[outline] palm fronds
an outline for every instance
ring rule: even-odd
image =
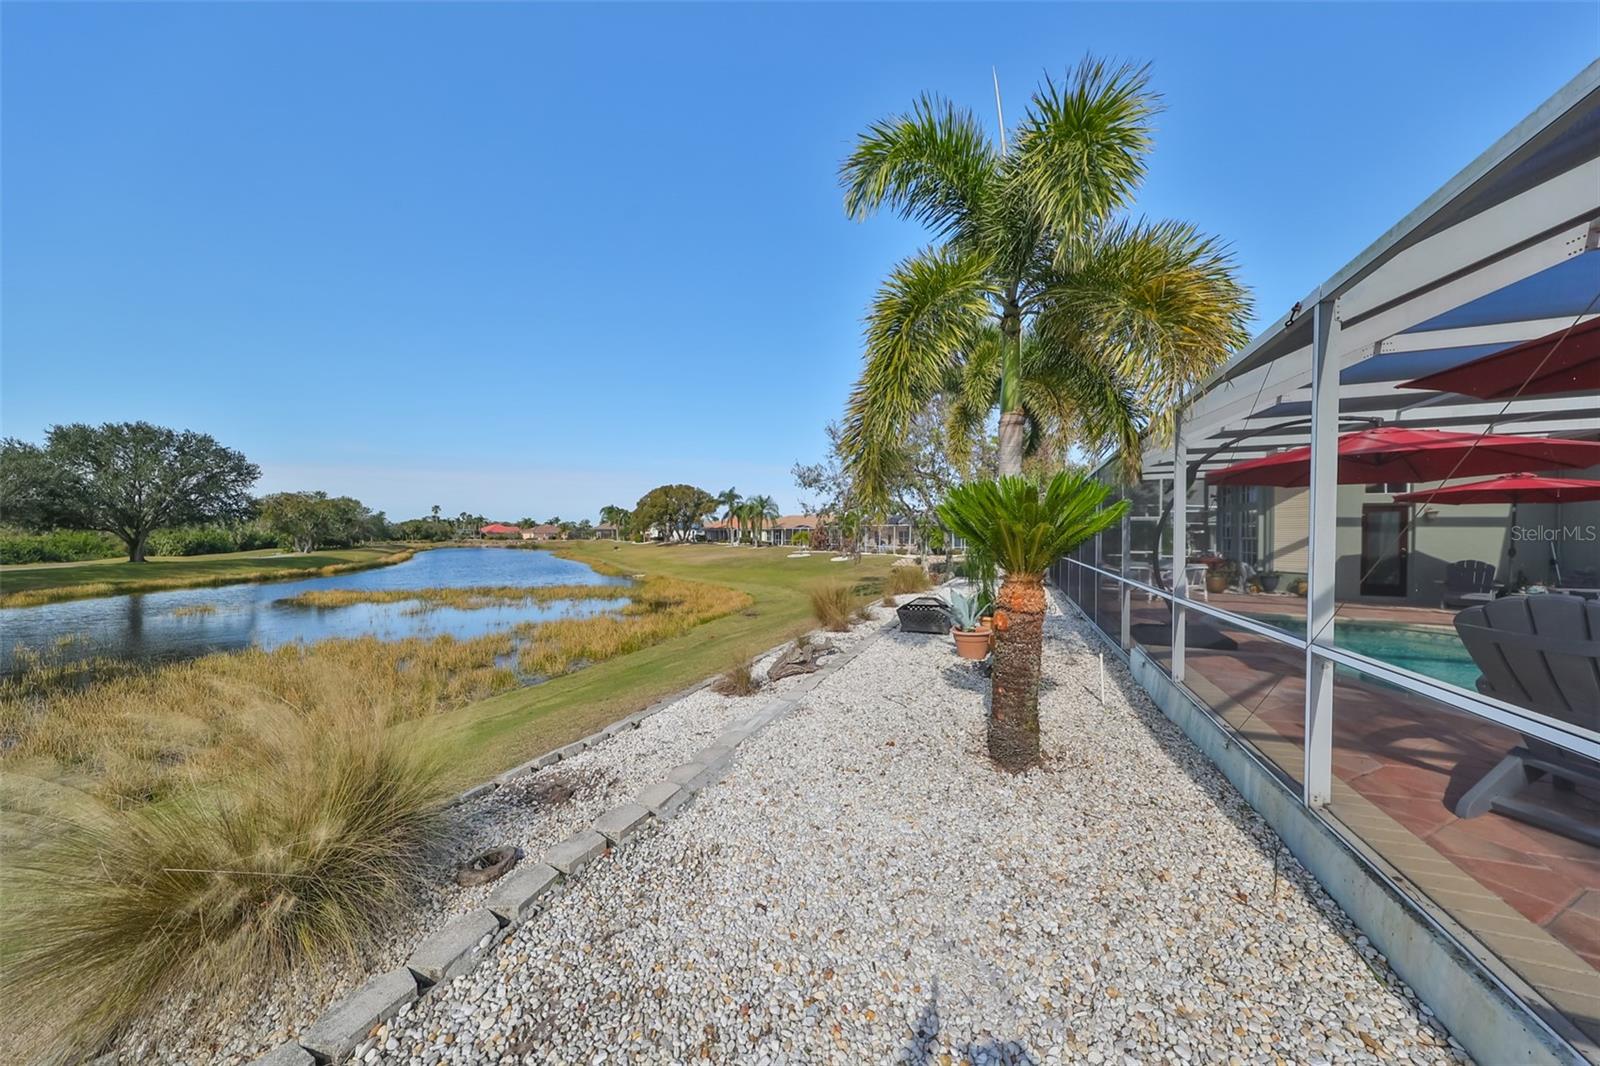
[[[1120,521],[1128,502],[1120,501],[1109,508],[1101,508],[1109,489],[1087,475],[1061,472],[1044,483],[1017,476],[968,483],[953,489],[939,509],[939,516],[952,531],[993,558],[1008,575],[1041,575],[1055,560],[1090,537]]]

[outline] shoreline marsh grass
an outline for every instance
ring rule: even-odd
[[[551,677],[648,646],[748,606],[750,598],[742,592],[680,578],[649,577],[632,586],[596,586],[624,590],[631,601],[619,610],[587,617],[528,623],[470,640],[446,636],[389,641],[366,637],[213,654],[181,662],[141,664],[112,660],[52,662],[48,655],[35,656],[22,670],[0,679],[0,768],[79,780],[104,800],[126,807],[159,800],[183,789],[193,778],[221,779],[249,743],[248,715],[240,712],[261,697],[304,713],[314,712],[332,692],[350,691],[382,710],[388,726],[430,717],[522,686],[530,675]]]
[[[205,572],[160,576],[161,563],[136,564],[154,569],[142,572],[136,585],[105,581],[93,581],[20,589],[0,594],[0,608],[26,607],[77,599],[113,596],[131,592],[139,593],[213,587],[244,583],[263,583],[330,576],[401,563],[413,557],[418,549],[408,547],[373,559],[329,564],[318,567],[281,567],[246,569],[232,569],[218,573]],[[201,557],[172,564],[181,566],[198,562]],[[0,573],[0,577],[15,580],[14,575]]]
[[[566,600],[592,600],[626,598],[633,592],[629,585],[589,585],[567,584],[546,586],[474,586],[455,588],[387,589],[325,589],[309,590],[275,602],[290,607],[328,609],[363,604],[388,604],[415,601],[426,607],[448,607],[460,609],[479,609],[515,603],[548,603]]]

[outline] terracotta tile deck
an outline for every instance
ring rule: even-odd
[[[1454,803],[1521,738],[1511,731],[1341,670],[1335,682],[1334,771],[1339,784],[1330,811],[1487,945],[1600,1047],[1600,850],[1493,812],[1464,821],[1454,814]],[[1301,779],[1303,749],[1303,658],[1293,649],[1240,630],[1226,630],[1239,647],[1229,650],[1188,649],[1188,687],[1292,781]],[[1600,823],[1600,796],[1535,787],[1524,793]],[[1363,607],[1362,618],[1387,610],[1395,621],[1448,623],[1451,611]],[[1238,597],[1240,613],[1289,613],[1277,607],[1286,597]],[[1135,594],[1132,621],[1162,623],[1168,618],[1161,602],[1147,604]],[[1152,646],[1145,651],[1165,664],[1170,649]]]

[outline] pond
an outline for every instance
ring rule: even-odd
[[[347,574],[301,580],[116,596],[0,610],[0,673],[14,670],[21,648],[43,653],[53,662],[101,656],[124,659],[186,658],[218,651],[372,635],[385,640],[452,635],[466,640],[527,622],[586,615],[623,606],[627,600],[586,600],[504,604],[474,609],[438,607],[418,612],[415,600],[317,609],[279,602],[305,591],[331,589],[396,590],[484,586],[617,585],[627,580],[600,575],[586,565],[544,551],[495,548],[448,548],[423,551],[404,563]]]

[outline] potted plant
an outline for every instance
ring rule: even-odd
[[[1291,584],[1289,590],[1291,594],[1302,597],[1306,596],[1308,589],[1308,584],[1305,578],[1296,578]]]
[[[1219,593],[1226,592],[1237,580],[1240,574],[1239,565],[1235,560],[1223,559],[1211,564],[1208,568],[1206,579],[1206,586],[1209,593]]]
[[[1267,593],[1275,592],[1279,583],[1281,575],[1275,571],[1258,571],[1256,578],[1262,590]]]
[[[982,660],[989,654],[991,630],[980,622],[979,603],[976,596],[957,592],[951,595],[950,605],[954,626],[952,630],[958,652],[963,659]]]

